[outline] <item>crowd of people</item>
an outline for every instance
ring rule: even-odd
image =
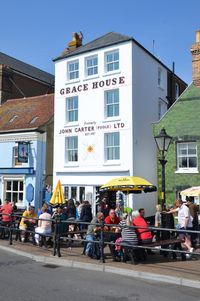
[[[144,260],[147,253],[152,253],[148,248],[145,252],[145,244],[150,244],[153,240],[168,239],[174,236],[175,232],[159,230],[160,228],[174,229],[175,226],[173,214],[177,213],[178,219],[176,224],[176,228],[182,230],[179,234],[184,249],[190,254],[194,251],[195,245],[197,241],[197,233],[188,234],[187,230],[198,230],[198,209],[192,198],[188,198],[187,203],[179,199],[175,201],[175,206],[170,205],[167,210],[162,210],[160,205],[156,205],[155,222],[154,226],[158,229],[157,231],[151,231],[145,217],[145,211],[143,207],[130,213],[124,213],[122,207],[116,206],[116,208],[109,208],[108,204],[103,200],[101,204],[97,206],[97,212],[96,216],[92,216],[92,209],[90,204],[87,200],[81,203],[72,199],[68,200],[64,205],[53,209],[45,202],[41,209],[36,213],[34,206],[30,206],[24,211],[20,220],[19,227],[21,231],[21,238],[22,242],[26,242],[29,238],[31,233],[33,243],[39,245],[41,234],[49,236],[52,232],[52,222],[56,216],[62,221],[59,225],[59,233],[62,234],[75,230],[75,227],[79,227],[79,230],[85,230],[86,234],[86,243],[84,249],[84,255],[94,258],[100,258],[100,250],[98,242],[102,229],[104,233],[104,239],[109,245],[113,261],[121,260],[121,256],[124,246],[132,248],[135,261]],[[0,208],[1,218],[1,225],[8,226],[11,221],[11,218],[16,219],[11,214],[16,211],[16,206],[7,200],[4,203]],[[137,248],[137,245],[144,246],[144,248]],[[102,220],[103,222],[103,230],[102,227]]]

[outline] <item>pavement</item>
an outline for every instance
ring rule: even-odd
[[[113,262],[108,250],[105,249],[105,254],[106,256],[105,263],[101,263],[100,261],[92,259],[82,254],[83,248],[79,242],[74,241],[71,247],[64,245],[61,249],[61,257],[53,256],[52,253],[52,248],[47,248],[35,246],[29,242],[25,243],[13,241],[13,245],[9,245],[8,240],[0,240],[0,249],[30,258],[38,262],[42,262],[46,264],[91,270],[113,273],[124,276],[134,277],[147,280],[169,283],[176,285],[193,287],[200,289],[200,255],[194,255],[190,260],[182,261],[179,257],[175,260],[161,256],[158,250],[154,255],[149,255],[145,262],[134,265],[130,263],[117,262]],[[200,254],[200,248],[195,251]]]

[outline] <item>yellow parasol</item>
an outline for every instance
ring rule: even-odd
[[[200,196],[200,186],[195,186],[188,188],[180,192],[182,193],[179,193],[183,196],[195,196],[193,197],[197,196],[196,197]]]
[[[51,198],[50,203],[52,206],[61,205],[65,203],[65,201],[63,191],[62,189],[60,180],[58,180],[58,182]]]
[[[108,182],[104,185],[100,187],[100,191],[120,191],[130,193],[141,193],[142,191],[146,192],[150,192],[157,191],[157,190],[156,186],[155,186],[146,180],[146,179],[134,176],[124,176],[126,177],[121,177],[113,179]]]

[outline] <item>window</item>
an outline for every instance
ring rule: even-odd
[[[175,99],[179,99],[178,98],[180,94],[180,88],[178,84],[176,82],[175,87]]]
[[[9,121],[10,123],[14,122],[15,119],[19,117],[16,115],[14,115]]]
[[[73,136],[71,137],[67,137],[66,140],[66,162],[77,162],[78,160],[78,138],[77,136]]]
[[[120,158],[120,136],[118,132],[114,132],[116,133],[106,133],[105,136],[105,159],[106,161],[113,160],[119,160]]]
[[[177,146],[177,168],[178,170],[191,169],[197,169],[197,144],[194,142],[188,142],[186,143],[178,143]]]
[[[13,166],[16,167],[18,166],[22,166],[22,161],[21,163],[18,159],[18,146],[15,146],[13,149]]]
[[[159,87],[163,87],[163,72],[161,68],[158,68],[158,85]]]
[[[5,199],[7,199],[12,202],[20,204],[23,204],[23,195],[24,187],[23,180],[12,179],[10,180],[5,180],[4,183],[5,195]]]
[[[79,78],[79,61],[77,60],[75,61],[69,62],[68,65],[68,78],[69,80],[73,80]]]
[[[160,120],[161,117],[166,113],[168,106],[167,101],[166,103],[163,99],[159,98],[158,107],[158,119]]]
[[[86,58],[86,76],[91,76],[97,74],[98,74],[98,58],[97,56],[93,56],[93,57]]]
[[[66,101],[66,121],[67,123],[70,122],[78,121],[78,96],[74,96],[76,97],[67,98]]]
[[[105,54],[105,68],[106,72],[110,72],[116,70],[120,69],[119,68],[119,51],[117,50],[115,51],[109,52]]]
[[[119,116],[119,89],[115,89],[117,90],[113,90],[107,91],[105,93],[105,115],[106,119],[108,117]]]

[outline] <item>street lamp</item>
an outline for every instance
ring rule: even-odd
[[[158,135],[154,137],[157,145],[157,147],[160,152],[161,156],[159,160],[161,164],[162,168],[162,190],[161,195],[162,205],[162,209],[164,209],[166,205],[165,188],[165,165],[167,162],[167,160],[165,160],[165,154],[168,150],[170,144],[172,140],[172,137],[167,134],[164,128],[162,128],[159,134],[160,135]]]

